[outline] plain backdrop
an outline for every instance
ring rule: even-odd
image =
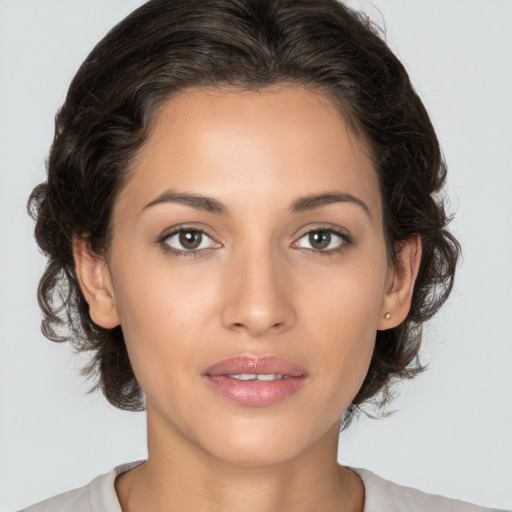
[[[435,493],[502,508],[512,508],[512,2],[507,0],[376,0],[372,3],[361,0],[349,3],[362,8],[386,29],[388,42],[403,61],[435,124],[449,167],[448,193],[455,216],[453,227],[465,250],[454,292],[445,308],[427,328],[422,358],[431,364],[426,373],[400,387],[394,415],[384,420],[360,419],[341,438],[340,461],[350,466],[365,467],[391,480]],[[53,118],[81,61],[110,27],[143,2],[136,0],[0,0],[0,510],[13,510],[86,483],[120,463],[145,458],[145,414],[121,412],[108,405],[100,394],[86,395],[89,384],[77,376],[84,359],[73,356],[68,345],[46,341],[40,333],[36,289],[44,264],[32,236],[33,225],[24,208],[31,189],[45,177],[44,162],[53,134]]]

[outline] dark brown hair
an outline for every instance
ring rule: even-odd
[[[408,318],[396,328],[377,332],[375,349],[367,377],[344,417],[345,425],[364,402],[380,397],[380,405],[385,402],[395,379],[414,377],[422,368],[418,356],[421,340],[421,325],[441,307],[452,287],[460,247],[446,228],[448,220],[439,193],[445,181],[446,169],[432,124],[404,69],[366,17],[333,0],[153,0],[140,7],[110,31],[85,60],[70,85],[66,100],[56,117],[55,136],[48,160],[48,180],[35,188],[29,200],[29,211],[37,221],[35,236],[49,263],[40,282],[39,300],[44,316],[41,329],[48,338],[57,341],[71,340],[79,351],[92,351],[91,361],[83,373],[98,376],[97,385],[113,405],[123,409],[142,410],[144,398],[130,365],[121,328],[105,329],[93,323],[76,278],[72,250],[73,236],[86,236],[93,251],[103,255],[108,248],[110,219],[114,201],[127,176],[130,163],[146,140],[157,106],[186,87],[235,87],[250,90],[285,82],[317,90],[335,102],[353,130],[366,142],[373,156],[380,181],[384,208],[384,229],[392,261],[401,242],[414,234],[420,234],[423,254]]]

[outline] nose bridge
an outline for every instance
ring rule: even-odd
[[[223,323],[227,328],[239,330],[246,330],[251,336],[259,336],[270,332],[274,333],[287,328],[293,323],[295,315],[290,299],[289,288],[285,266],[285,261],[279,257],[279,252],[268,243],[262,244],[248,244],[241,247],[233,258],[232,267],[229,272],[229,293],[223,309]]]

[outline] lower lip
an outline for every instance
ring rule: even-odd
[[[305,381],[305,377],[292,377],[270,381],[259,381],[257,380],[245,381],[234,379],[222,375],[220,376],[207,376],[207,381],[213,390],[232,401],[242,405],[259,407],[271,405],[282,401],[299,391]]]

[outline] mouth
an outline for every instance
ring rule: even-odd
[[[307,373],[305,369],[285,359],[274,356],[266,356],[260,357],[243,355],[220,361],[212,365],[204,372],[204,376],[211,389],[218,394],[231,401],[243,405],[257,407],[272,405],[285,400],[299,391],[307,380]]]
[[[225,376],[236,380],[247,381],[252,381],[256,380],[261,381],[271,381],[290,378],[291,377],[287,375],[275,374],[252,374],[245,373],[241,374],[230,374]]]

